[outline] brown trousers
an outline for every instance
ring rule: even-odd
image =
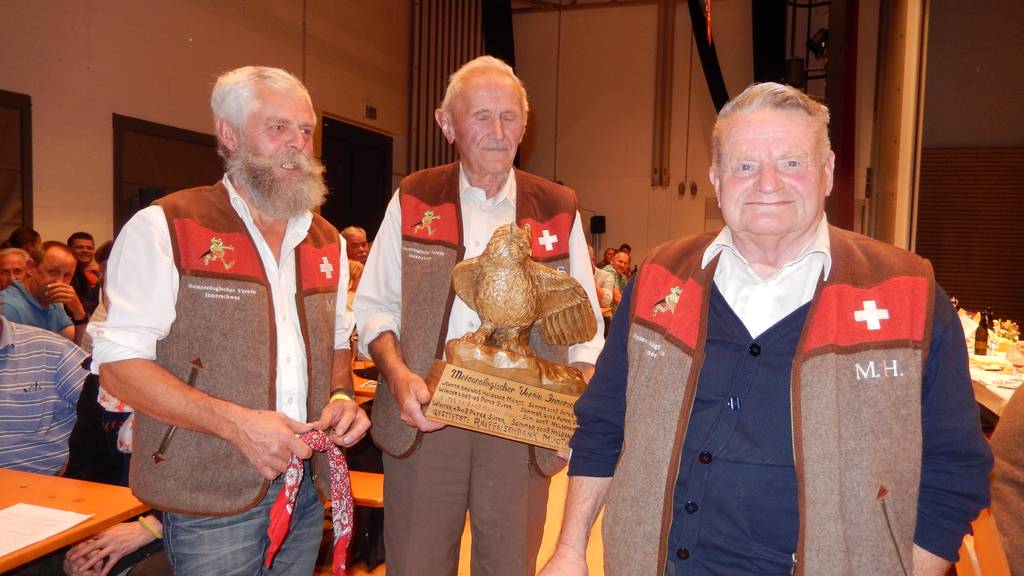
[[[468,510],[472,534],[471,571],[474,576],[532,576],[537,570],[536,561],[543,534],[550,480],[530,468],[528,445],[449,426],[439,431],[423,435],[420,446],[408,457],[399,459],[384,454],[385,483],[385,545],[388,576],[456,576],[460,544]]]

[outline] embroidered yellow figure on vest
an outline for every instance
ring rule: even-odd
[[[680,286],[675,286],[670,289],[670,293],[664,298],[655,303],[652,308],[652,316],[656,316],[660,313],[668,312],[673,314],[678,303],[682,290]]]
[[[226,251],[235,249],[232,245],[225,246],[222,239],[213,236],[210,241],[210,247],[201,257],[204,266],[209,266],[209,263],[220,260],[225,270],[231,269],[235,263],[234,259],[228,259]]]
[[[441,217],[433,212],[433,210],[426,210],[421,221],[413,226],[413,231],[418,232],[425,228],[428,236],[432,236],[435,232],[431,225],[433,221],[442,219]]]

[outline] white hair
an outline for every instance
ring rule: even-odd
[[[444,113],[450,116],[453,103],[461,93],[467,81],[473,77],[485,75],[489,73],[507,76],[519,90],[523,115],[529,114],[529,105],[525,87],[512,68],[505,62],[492,56],[480,56],[466,63],[450,76],[441,108]]]
[[[286,70],[278,68],[259,66],[246,66],[226,72],[219,76],[211,94],[211,107],[214,117],[223,119],[235,129],[242,129],[250,107],[256,98],[257,89],[264,87],[286,92],[303,94],[313,108],[308,91],[301,81]]]
[[[725,135],[735,116],[743,112],[761,109],[769,109],[794,112],[805,115],[814,128],[818,153],[821,160],[825,159],[830,151],[828,128],[830,116],[828,108],[801,91],[787,85],[771,82],[753,83],[726,104],[719,113],[712,134],[712,166],[720,166],[723,159]]]
[[[31,257],[29,253],[23,249],[15,247],[9,247],[7,248],[0,248],[0,259],[4,258],[11,255],[15,255],[21,257],[27,262],[31,260]]]

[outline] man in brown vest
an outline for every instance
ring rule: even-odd
[[[586,574],[585,550],[590,528],[603,505],[605,574],[693,575],[780,574],[809,575],[900,574],[945,575],[972,520],[987,503],[991,453],[981,432],[969,376],[963,330],[928,262],[904,250],[828,225],[823,208],[832,186],[835,157],[828,142],[828,109],[791,87],[769,83],[752,85],[723,108],[714,129],[710,175],[727,227],[662,244],[648,256],[626,289],[592,382],[575,406],[580,426],[571,442],[570,484],[559,547],[543,575]]]
[[[176,192],[137,214],[120,232],[109,261],[105,292],[109,302],[108,318],[89,327],[94,340],[94,365],[106,390],[135,408],[131,488],[141,500],[165,512],[163,539],[176,574],[253,574],[259,572],[267,542],[268,515],[290,458],[309,459],[312,451],[297,435],[313,430],[323,430],[336,445],[351,446],[365,434],[370,422],[353,400],[348,342],[352,318],[344,311],[348,268],[345,247],[334,227],[312,212],[324,199],[323,167],[314,159],[312,137],[317,119],[305,86],[290,73],[276,68],[246,67],[225,73],[216,82],[211,101],[219,147],[227,172],[217,185]],[[273,562],[273,574],[311,574],[322,534],[323,508],[312,481],[323,491],[330,477],[318,454],[299,487],[289,534]]]
[[[509,66],[493,57],[479,57],[452,74],[442,106],[434,115],[446,139],[457,147],[461,161],[417,172],[404,179],[390,204],[367,261],[354,304],[360,340],[379,366],[382,377],[372,412],[375,442],[385,451],[385,535],[389,575],[455,574],[467,509],[470,513],[473,542],[471,557],[473,574],[520,576],[534,573],[543,527],[550,475],[564,467],[564,461],[549,450],[427,421],[420,407],[431,399],[423,378],[434,358],[442,358],[444,342],[478,329],[481,320],[452,290],[451,271],[457,262],[481,254],[495,229],[507,223],[530,224],[533,234],[531,258],[574,276],[588,293],[596,320],[600,320],[591,268],[573,191],[512,167],[516,151],[525,131],[528,104],[524,88]],[[531,343],[541,356],[578,366],[588,379],[604,339],[598,333],[591,341],[566,349],[549,347],[533,333]]]
[[[1011,570],[1012,574],[1024,574],[1024,550],[1021,545],[1024,540],[1024,395],[1018,396],[1015,392],[1001,414],[998,424],[991,438],[995,461],[992,483],[992,514],[995,520]]]

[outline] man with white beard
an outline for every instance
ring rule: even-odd
[[[313,156],[312,134],[317,121],[306,87],[287,71],[247,66],[221,75],[213,90],[211,102],[219,148],[227,173],[217,185],[176,192],[137,214],[121,231],[109,260],[105,291],[109,301],[109,317],[88,327],[94,341],[94,367],[107,391],[136,409],[130,484],[138,498],[165,512],[163,538],[174,572],[181,574],[250,574],[259,572],[267,542],[269,511],[282,486],[290,458],[309,459],[313,451],[298,436],[318,429],[339,446],[351,446],[365,434],[370,421],[353,400],[348,343],[352,322],[345,306],[348,266],[345,248],[336,229],[312,211],[325,199],[324,168]],[[273,562],[273,574],[311,574],[322,534],[323,508],[311,483],[329,479],[326,469],[308,463],[296,499],[289,533]]]

